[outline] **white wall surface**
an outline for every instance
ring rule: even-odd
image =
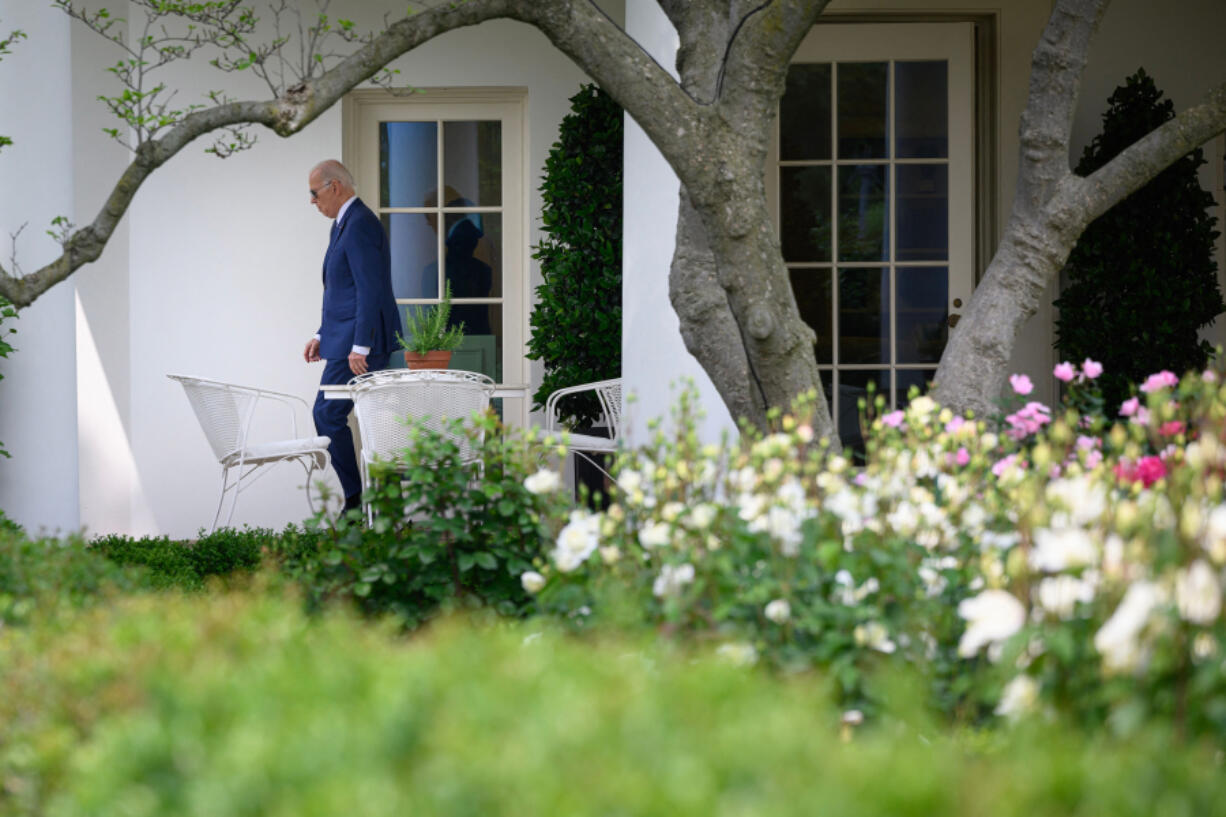
[[[625,408],[627,433],[632,443],[647,442],[647,425],[653,419],[666,417],[676,398],[676,389],[692,379],[706,414],[702,432],[704,439],[717,440],[722,430],[735,431],[735,425],[710,378],[683,345],[678,318],[669,301],[668,278],[673,253],[679,201],[679,181],[667,162],[632,118],[627,115],[625,129],[623,280],[623,327],[622,366],[626,393],[631,396]],[[626,0],[626,30],[654,58],[676,76],[675,56],[679,43],[675,30],[654,0]]]
[[[46,294],[23,322],[32,324],[40,309],[60,303],[61,318],[39,322],[66,337],[64,353],[38,356],[39,365],[63,376],[60,402],[70,414],[55,440],[76,442],[74,384],[80,394],[81,516],[77,519],[76,464],[54,466],[70,493],[71,514],[54,520],[63,529],[85,524],[91,533],[162,533],[187,537],[212,521],[221,472],[181,390],[166,373],[185,373],[290,392],[313,401],[321,369],[302,362],[301,349],[318,324],[321,293],[319,271],[330,227],[308,202],[306,175],[315,161],[342,155],[342,112],[338,105],[288,141],[259,128],[256,148],[223,161],[201,152],[209,143],[200,139],[153,174],[143,186],[102,261],[79,272],[80,308],[74,310],[71,284]],[[527,164],[531,214],[530,243],[539,241],[539,174],[571,97],[586,78],[537,31],[517,23],[497,21],[445,35],[396,62],[403,84],[419,87],[511,85],[529,88]],[[45,114],[65,143],[57,155],[54,139],[37,142],[44,153],[63,157],[37,163],[63,190],[57,212],[74,212],[74,221],[88,222],[117,175],[114,148],[97,129],[104,119],[92,98],[110,81],[103,68],[117,57],[95,34],[73,34],[75,89],[66,76],[50,84],[64,89],[63,104]],[[276,527],[303,520],[307,513],[301,470],[283,464],[243,495],[234,523]],[[267,98],[268,90],[248,75],[223,75],[199,61],[165,70],[164,81],[179,89],[178,103],[194,101],[209,89],[224,88],[237,98]],[[41,43],[31,74],[69,65],[67,17],[48,12],[64,40],[58,52]],[[344,12],[362,28],[378,28],[387,9],[401,10],[400,3],[347,3]],[[73,201],[72,132],[80,134],[76,167],[83,180]],[[284,435],[283,418],[275,413],[258,430],[267,435]],[[80,367],[73,366],[73,323],[79,324]],[[0,382],[6,404],[17,377]],[[312,428],[308,412],[297,417],[303,434]],[[17,453],[13,438],[0,427],[0,437]],[[0,80],[12,77],[6,58]],[[23,345],[34,333],[22,325]],[[6,150],[0,168],[10,168]],[[532,287],[540,281],[533,264]],[[0,16],[9,25],[6,6]]]
[[[0,5],[3,30],[22,29],[30,39],[18,43],[0,65],[0,131],[15,141],[0,156],[0,257],[9,269],[10,234],[22,229],[17,242],[17,260],[23,270],[33,271],[59,256],[59,246],[44,233],[53,217],[73,214],[72,56],[67,16],[45,4],[19,0],[4,0]],[[9,360],[0,360],[0,437],[13,459],[0,459],[0,509],[33,532],[72,532],[79,526],[75,383],[74,294],[71,282],[55,288],[3,328],[16,327],[19,333],[9,338],[17,350]]]

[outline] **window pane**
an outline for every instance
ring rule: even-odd
[[[432,122],[380,122],[380,201],[382,207],[422,207],[428,193],[437,188],[437,125]]]
[[[863,269],[840,269],[838,273],[839,325],[839,363],[889,363],[889,274],[886,268]]]
[[[830,119],[831,66],[827,64],[794,64],[789,67],[784,94],[780,108],[780,159],[785,160],[827,160],[831,158]]]
[[[498,382],[502,382],[502,306],[497,304],[466,305],[452,304],[451,325],[463,322],[465,329],[465,342],[453,355],[450,368],[484,373]]]
[[[930,384],[935,377],[936,369],[906,370],[900,369],[895,372],[897,391],[895,406],[902,408],[908,404],[908,393],[911,387],[918,387],[920,394],[926,393]]]
[[[827,404],[827,408],[833,419],[834,415],[833,399],[834,397],[833,378],[833,369],[824,369],[819,372],[823,390]]]
[[[839,261],[888,261],[888,211],[887,204],[888,182],[886,165],[855,165],[839,167],[839,234]]]
[[[874,63],[839,63],[837,69],[838,83],[838,154],[841,159],[886,158],[886,119],[888,62]]]
[[[444,170],[445,200],[442,204],[447,207],[495,206],[501,205],[501,179],[502,169],[501,122],[497,121],[444,122]]]
[[[899,267],[896,271],[897,322],[896,327],[897,363],[938,363],[945,345],[948,331],[948,271],[946,267]]]
[[[947,63],[943,61],[920,61],[916,62],[896,62],[895,67],[895,136],[896,140],[895,155],[899,158],[943,158],[948,156],[948,116]]]
[[[786,262],[829,262],[831,258],[831,167],[785,167],[780,169],[782,250]]]
[[[933,165],[896,165],[897,200],[896,205],[897,231],[896,260],[942,260],[948,259],[948,166],[943,164]]]
[[[444,250],[446,255],[446,279],[450,282],[453,298],[474,298],[497,297],[502,294],[501,239],[501,214],[480,213],[460,214],[451,213],[444,216],[447,231]]]
[[[833,305],[831,281],[831,270],[806,268],[804,269],[790,269],[789,274],[801,317],[817,334],[815,349],[818,364],[832,364],[833,354],[832,331],[832,313]]]
[[[434,214],[390,213],[381,216],[390,244],[393,291],[396,298],[434,298],[439,296],[436,234],[433,226],[436,221]]]
[[[839,373],[839,404],[837,421],[840,438],[845,447],[853,452],[863,453],[864,445],[860,427],[860,412],[858,403],[860,399],[868,400],[868,383],[874,383],[874,399],[877,394],[885,394],[888,404],[889,396],[889,370],[849,370],[841,369]]]
[[[463,322],[465,329],[465,339],[461,347],[454,351],[449,365],[450,369],[481,372],[491,377],[497,382],[501,382],[502,372],[501,360],[502,350],[502,314],[500,305],[453,305],[448,326],[456,326]],[[410,316],[430,307],[416,304],[403,306],[406,332],[410,323]]]

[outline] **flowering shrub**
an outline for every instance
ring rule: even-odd
[[[1164,371],[1146,380],[1139,396],[1108,417],[1094,383],[1103,368],[1091,360],[1058,365],[1053,375],[1066,384],[1064,404],[1055,410],[1033,401],[1003,412],[1000,426],[942,408],[925,396],[914,397],[906,409],[866,418],[866,463],[858,468],[816,439],[806,420],[809,394],[765,436],[746,429],[738,445],[700,446],[694,431],[694,397],[684,394],[674,418],[677,433],[622,457],[617,472],[617,501],[603,514],[576,511],[554,521],[556,545],[522,580],[542,611],[579,623],[600,615],[627,616],[660,626],[665,633],[710,640],[733,662],[763,661],[785,670],[819,667],[831,673],[843,705],[871,711],[875,704],[866,678],[879,665],[905,661],[927,674],[936,706],[959,720],[1061,710],[1090,725],[1107,724],[1126,732],[1154,717],[1170,719],[1187,732],[1226,737],[1226,675],[1221,615],[1226,526],[1222,487],[1226,463],[1226,393],[1215,370],[1179,379]],[[1017,402],[1034,388],[1028,378],[1013,378]]]

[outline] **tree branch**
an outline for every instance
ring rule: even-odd
[[[1226,130],[1226,82],[1212,89],[1201,103],[1182,112],[1131,145],[1094,173],[1070,186],[1070,191],[1084,196],[1086,207],[1083,228],[1143,186],[1180,158]],[[1064,194],[1052,202],[1054,207],[1063,203]]]
[[[298,132],[355,86],[375,75],[394,59],[442,33],[500,17],[512,18],[535,25],[607,90],[640,123],[666,155],[686,156],[687,127],[694,128],[699,106],[683,92],[670,75],[590,2],[569,2],[565,0],[470,0],[431,9],[399,20],[322,75],[287,90],[280,98],[259,102],[229,102],[187,114],[158,139],[140,145],[94,221],[64,238],[62,256],[29,275],[17,278],[0,266],[0,293],[21,308],[84,265],[97,259],[143,182],[153,172],[193,140],[211,131],[251,123],[263,124],[284,138]],[[695,172],[684,165],[677,172]]]
[[[1083,71],[1086,66],[1091,40],[1111,0],[1057,0],[1033,54],[1027,105],[1021,117],[1019,128],[1020,154],[1019,182],[1013,209],[1014,216],[1036,212],[1051,196],[1059,184],[1070,175],[1068,152]]]

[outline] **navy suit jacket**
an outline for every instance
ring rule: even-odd
[[[391,280],[389,241],[377,216],[359,199],[355,199],[346,211],[335,238],[330,244],[323,266],[324,287],[320,336],[320,356],[328,360],[347,358],[353,345],[369,346],[372,355],[388,354],[397,349],[396,334],[403,332],[399,311],[394,298]]]

